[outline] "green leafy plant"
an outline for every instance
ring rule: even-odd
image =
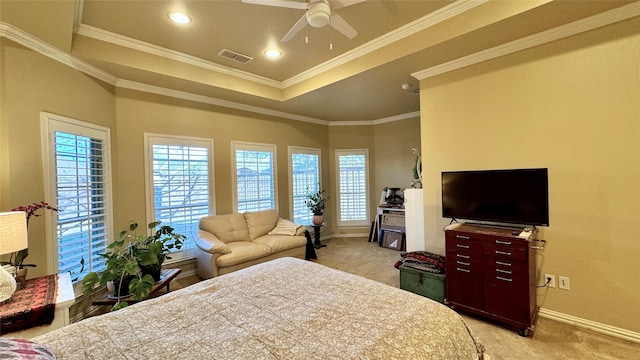
[[[325,203],[329,200],[330,196],[322,197],[326,190],[318,190],[320,191],[310,193],[306,195],[306,199],[304,203],[314,215],[322,215],[325,208]]]
[[[166,259],[170,259],[169,253],[174,249],[180,250],[187,236],[175,232],[174,228],[168,225],[163,225],[155,231],[149,236],[141,235],[137,235],[136,231],[138,224],[132,221],[129,226],[129,233],[128,235],[131,240],[129,246],[132,252],[136,257],[139,265],[143,272],[152,274],[155,281],[159,281],[161,266]],[[156,221],[148,224],[148,229],[152,230],[161,224],[161,221]]]
[[[97,285],[105,286],[108,282],[113,282],[116,290],[117,303],[110,309],[114,311],[129,305],[126,301],[119,301],[123,297],[132,294],[137,301],[148,295],[152,288],[154,281],[151,275],[141,275],[140,269],[137,258],[129,245],[130,238],[126,230],[120,233],[119,240],[115,241],[108,245],[108,252],[99,255],[104,258],[106,267],[104,270],[97,272],[90,272],[82,280],[83,288],[83,292],[87,295],[93,292]]]

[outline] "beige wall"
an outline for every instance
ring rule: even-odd
[[[413,169],[415,162],[415,156],[412,152],[412,148],[420,149],[420,118],[414,118],[377,125],[373,127],[375,168],[375,172],[371,173],[373,177],[374,205],[377,203],[382,190],[387,187],[409,188],[413,178]]]
[[[11,208],[43,200],[53,203],[52,199],[45,199],[40,134],[40,113],[43,111],[109,127],[115,126],[115,112],[113,88],[68,67],[5,39],[0,40],[0,75],[1,81],[0,112],[0,211],[7,211]],[[43,217],[31,218],[29,226],[29,256],[26,262],[39,265],[28,272],[32,277],[47,274],[47,259]]]
[[[636,332],[640,332],[640,265],[640,239],[636,231],[640,211],[640,18],[628,21],[421,81],[421,124],[425,187],[425,217],[428,249],[442,251],[445,242],[442,228],[449,220],[441,218],[440,171],[448,170],[547,167],[549,171],[550,227],[541,227],[541,237],[549,241],[546,249],[538,254],[539,273],[569,276],[571,290],[539,290],[539,304],[546,309]]]

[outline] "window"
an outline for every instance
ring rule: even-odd
[[[312,192],[316,192],[321,189],[320,182],[320,149],[305,148],[299,147],[289,147],[289,151],[290,191],[292,202],[292,218],[295,223],[302,224],[311,224],[313,215],[304,202],[308,193]]]
[[[214,201],[211,191],[213,179],[212,172],[213,167],[212,162],[213,141],[209,139],[202,139],[151,134],[145,134],[147,194],[147,223],[155,221],[162,221],[162,225],[169,225],[175,229],[177,233],[184,234],[187,238],[181,249],[173,252],[171,256],[172,260],[195,257],[195,240],[200,218],[212,213]]]
[[[111,218],[110,131],[106,128],[47,113],[41,113],[41,118],[44,150],[45,178],[48,183],[45,187],[45,198],[55,200],[55,205],[58,209],[54,221],[47,220],[48,234],[48,252],[55,255],[48,268],[51,272],[71,272],[74,283],[79,282],[88,272],[104,270],[104,260],[99,254],[104,253],[111,237]]]
[[[338,226],[369,226],[368,201],[368,149],[361,149],[359,150],[336,150],[337,177],[338,193]]]
[[[234,182],[233,182],[235,193],[235,208],[237,212],[252,211],[256,211],[276,208],[276,201],[277,197],[276,190],[276,149],[275,145],[232,142],[233,155],[233,160],[236,173]]]

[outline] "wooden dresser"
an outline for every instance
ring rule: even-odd
[[[520,231],[514,229],[463,224],[455,228],[451,227],[445,231],[446,249],[446,303],[452,307],[489,318],[517,328],[524,337],[533,329],[538,309],[536,301],[536,270],[534,241],[536,236],[535,228],[528,236],[520,236]]]

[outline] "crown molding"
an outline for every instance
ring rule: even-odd
[[[74,11],[73,28],[74,33],[80,25],[82,21],[83,10],[84,4],[84,0],[76,0],[76,5]]]
[[[115,85],[117,78],[114,76],[67,53],[20,29],[8,23],[0,22],[0,37],[3,37],[32,50],[43,55],[68,66],[105,82],[111,85]]]
[[[476,7],[488,1],[489,0],[459,0],[418,19],[356,48],[346,52],[326,62],[301,73],[282,82],[284,88],[292,86],[363,56],[400,40],[421,31],[447,20]]]
[[[347,121],[334,121],[329,123],[329,127],[346,126],[358,126],[367,125],[371,126],[394,122],[399,121],[416,118],[420,118],[420,111],[413,112],[407,113],[374,120]]]
[[[422,80],[503,56],[561,39],[598,28],[635,17],[640,15],[640,2],[635,2],[596,15],[538,33],[516,40],[482,51],[410,74],[418,80]]]
[[[377,125],[394,122],[404,120],[416,118],[420,118],[420,111],[416,111],[410,113],[402,114],[384,118],[376,120],[373,121],[373,125]]]
[[[231,76],[280,89],[284,89],[282,83],[271,79],[228,67],[193,56],[138,40],[134,39],[85,24],[80,24],[73,30],[76,34],[113,44],[119,46],[142,52],[180,62]]]
[[[310,123],[327,126],[330,122],[326,120],[318,119],[290,113],[283,112],[261,107],[234,102],[192,93],[141,83],[122,79],[119,79],[116,84],[117,87],[176,98],[228,108],[256,113]]]

